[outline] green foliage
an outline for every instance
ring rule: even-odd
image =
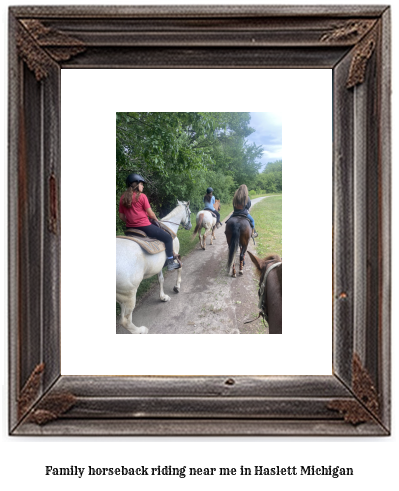
[[[258,174],[256,181],[256,189],[263,189],[267,193],[273,193],[282,192],[282,161],[280,160],[273,163],[268,163],[266,167],[262,173]]]
[[[126,188],[125,183],[126,176],[133,171],[141,174],[146,180],[145,193],[158,216],[162,217],[174,207],[177,199],[191,201],[191,210],[196,211],[202,208],[207,187],[211,186],[217,199],[229,201],[239,185],[244,183],[253,188],[257,180],[261,162],[262,148],[246,142],[246,138],[254,131],[249,125],[250,121],[250,113],[181,113],[141,113],[125,112],[116,114],[116,199],[117,231],[123,229],[118,214],[119,198]]]
[[[263,172],[266,174],[273,172],[282,172],[282,160],[278,160],[274,162],[269,162],[266,166]]]

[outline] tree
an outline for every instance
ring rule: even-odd
[[[250,113],[208,112],[168,113],[134,112],[116,113],[116,189],[118,206],[120,196],[125,189],[125,178],[131,172],[136,172],[142,175],[148,184],[145,189],[152,206],[161,216],[175,206],[176,199],[191,201],[193,210],[203,207],[203,197],[208,186],[212,186],[217,197],[227,201],[231,198],[238,185],[245,183],[250,187],[256,180],[261,163],[261,147],[246,142],[246,137],[254,131],[249,125],[250,121]]]
[[[266,191],[267,193],[282,192],[282,160],[279,160],[272,163],[268,163],[265,168],[263,172],[258,175],[256,183],[256,187]]]
[[[272,162],[267,163],[267,164],[263,172],[267,174],[267,173],[276,172],[282,172],[282,160],[278,160],[272,163]]]

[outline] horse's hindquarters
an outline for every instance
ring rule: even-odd
[[[164,251],[156,254],[150,254],[143,250],[137,243],[123,239],[117,239],[116,246],[116,287],[126,284],[130,286],[134,285],[138,287],[142,280],[158,274],[162,268],[166,259],[166,255]]]

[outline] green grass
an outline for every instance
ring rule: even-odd
[[[251,210],[251,214],[255,221],[255,228],[259,235],[256,242],[257,255],[262,258],[269,254],[278,253],[281,257],[282,253],[282,195],[274,194],[256,204]]]
[[[251,201],[252,200],[256,198],[268,196],[273,196],[277,195],[281,196],[281,193],[266,193],[264,194],[254,195],[250,196]]]

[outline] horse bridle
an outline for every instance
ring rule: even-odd
[[[188,203],[185,206],[184,204],[186,211],[186,220],[184,224],[183,225],[179,223],[179,227],[182,225],[183,228],[190,231],[191,227],[190,212]],[[167,221],[162,220],[162,223],[172,223],[176,224],[175,222]]]
[[[191,226],[190,213],[189,206],[187,203],[186,208],[186,220],[185,224],[183,224],[184,229],[189,230],[190,230]]]
[[[264,277],[258,291],[259,300],[258,304],[259,314],[255,319],[248,321],[244,322],[244,324],[250,323],[253,322],[261,317],[263,318],[263,321],[268,321],[268,314],[265,310],[264,306],[266,298],[263,297],[265,291],[267,278],[270,272],[274,269],[282,264],[282,262],[275,262],[277,263],[272,263],[267,269],[265,273]]]
[[[259,312],[259,316],[262,316],[267,322],[268,318],[268,315],[266,311],[264,306],[266,298],[263,297],[265,291],[267,278],[270,272],[274,269],[282,264],[282,262],[277,262],[272,264],[268,267],[266,271],[258,292],[259,298],[258,306]]]

